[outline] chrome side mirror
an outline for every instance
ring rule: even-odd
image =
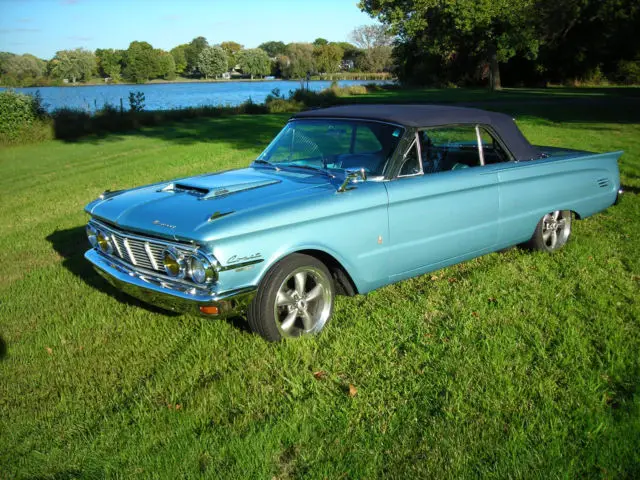
[[[346,191],[349,184],[367,180],[367,176],[366,172],[364,168],[349,168],[345,169],[346,175],[344,181],[338,189],[337,192],[340,193]]]

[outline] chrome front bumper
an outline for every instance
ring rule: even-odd
[[[177,312],[202,314],[199,307],[218,307],[218,314],[206,314],[212,316],[223,318],[243,314],[255,295],[255,287],[244,288],[220,293],[213,293],[187,285],[136,271],[121,261],[107,257],[92,248],[85,253],[85,257],[94,267],[98,273],[116,288],[131,296],[150,304],[169,310]]]

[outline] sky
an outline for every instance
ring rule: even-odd
[[[168,50],[179,44],[187,43],[197,36],[204,36],[212,44],[228,41],[235,41],[251,49],[266,41],[310,42],[319,37],[334,41],[348,41],[349,33],[357,26],[374,23],[373,19],[358,9],[356,0],[90,0],[0,0],[0,50],[19,54],[30,53],[44,59],[52,58],[56,51],[81,47],[91,50],[102,48],[126,49],[131,41],[147,41],[157,48]]]

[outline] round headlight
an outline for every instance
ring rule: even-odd
[[[106,233],[100,230],[97,230],[96,237],[97,246],[103,253],[110,254],[113,252],[113,246],[109,237]]]
[[[97,230],[90,224],[89,223],[86,227],[86,232],[90,245],[94,248],[98,247],[97,236]]]
[[[172,248],[167,248],[163,253],[163,265],[166,273],[170,276],[176,278],[183,278],[185,274],[186,268],[186,263],[184,258],[176,249]]]
[[[191,278],[195,283],[202,284],[212,280],[214,276],[214,271],[212,266],[210,262],[206,259],[200,256],[191,256],[189,260],[189,274]]]

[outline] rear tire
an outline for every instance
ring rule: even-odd
[[[571,211],[567,210],[549,212],[539,221],[532,237],[524,246],[532,250],[542,251],[550,253],[562,248],[567,242],[571,234],[571,228],[572,218]]]
[[[253,331],[269,341],[278,341],[285,337],[290,338],[316,334],[325,327],[332,315],[335,295],[335,287],[330,273],[326,266],[316,258],[302,254],[292,254],[277,262],[266,274],[260,283],[256,295],[249,307],[247,316],[250,327]]]

